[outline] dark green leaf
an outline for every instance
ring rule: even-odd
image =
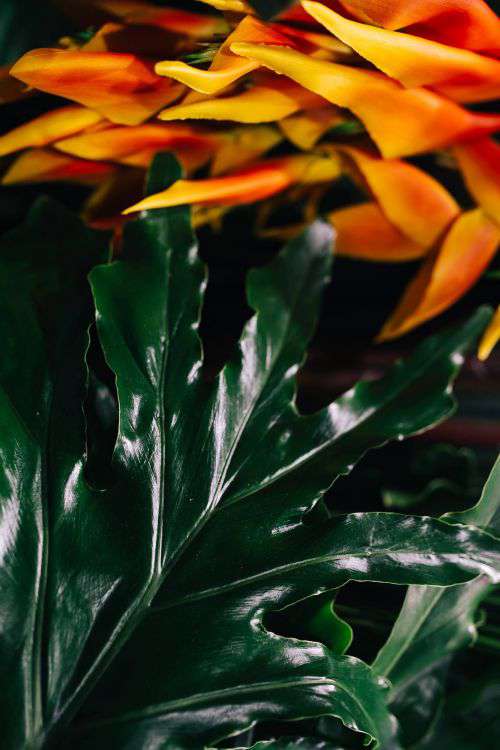
[[[490,316],[484,310],[463,326],[430,340],[380,381],[363,383],[316,415],[301,417],[295,408],[295,377],[313,330],[331,259],[331,231],[320,222],[288,246],[269,267],[250,273],[247,298],[257,314],[246,325],[237,352],[213,384],[206,381],[197,331],[205,280],[186,209],[146,213],[126,226],[121,259],[91,271],[99,337],[107,363],[115,375],[119,406],[118,434],[105,484],[88,483],[84,411],[87,376],[84,358],[91,315],[86,291],[75,291],[68,264],[78,258],[84,237],[88,247],[88,266],[101,251],[95,236],[81,227],[65,232],[57,215],[47,230],[57,251],[39,274],[35,240],[22,234],[8,242],[1,284],[22,290],[18,297],[6,294],[1,323],[6,348],[0,371],[2,434],[2,541],[4,547],[0,605],[4,650],[0,678],[8,703],[2,728],[4,747],[143,748],[200,748],[241,732],[257,721],[337,716],[348,726],[377,739],[386,750],[396,746],[381,684],[360,660],[334,654],[318,643],[276,636],[266,628],[266,615],[352,579],[440,585],[465,582],[480,574],[498,577],[500,542],[484,532],[431,519],[387,514],[351,514],[317,524],[303,522],[303,516],[340,474],[348,472],[368,448],[420,431],[446,417],[455,407],[449,390],[467,348],[482,331]],[[148,188],[180,176],[164,156],[154,166]],[[56,306],[32,304],[34,283],[37,299],[45,300],[45,277],[57,281]],[[26,270],[13,256],[20,243],[28,244]]]
[[[469,583],[447,589],[424,586],[410,586],[404,605],[388,640],[377,656],[372,668],[376,673],[390,679],[392,686],[390,698],[393,710],[401,720],[407,740],[413,743],[424,734],[426,726],[433,724],[442,691],[443,676],[446,672],[449,658],[453,653],[474,641],[477,636],[477,608],[491,590],[491,577],[483,574]],[[466,524],[487,528],[490,533],[500,534],[500,461],[499,457],[486,484],[480,502],[470,510],[460,513],[448,514],[442,517],[451,523]]]
[[[272,18],[290,7],[294,4],[295,0],[249,0],[249,4],[255,9],[262,18],[268,20]]]

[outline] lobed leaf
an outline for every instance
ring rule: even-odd
[[[389,440],[417,433],[445,418],[455,408],[450,389],[466,350],[481,333],[491,314],[483,309],[464,326],[426,341],[406,363],[398,363],[381,381],[361,383],[329,407],[309,417],[300,416],[295,405],[295,377],[313,330],[331,262],[332,231],[318,222],[285,249],[268,267],[250,272],[247,297],[256,314],[245,327],[235,354],[213,383],[206,380],[197,329],[206,281],[186,209],[145,213],[125,227],[121,258],[94,268],[90,275],[98,333],[104,356],[116,379],[119,421],[111,463],[102,454],[97,475],[88,474],[90,426],[84,414],[88,375],[85,359],[93,315],[84,274],[104,254],[106,243],[54,207],[7,241],[0,282],[18,295],[5,294],[1,322],[7,349],[0,368],[2,434],[1,537],[4,548],[0,579],[2,650],[0,681],[9,700],[3,727],[4,747],[136,747],[199,748],[238,734],[258,721],[335,716],[388,749],[397,747],[381,681],[360,660],[334,654],[319,643],[278,636],[267,628],[267,614],[354,579],[442,586],[466,582],[481,574],[493,580],[500,576],[500,541],[482,531],[433,519],[380,513],[353,513],[315,524],[302,519],[339,475],[348,472],[365,451]],[[156,162],[147,184],[150,193],[180,177],[178,167],[164,156]],[[48,247],[40,272],[39,237]],[[20,362],[26,377],[18,378]]]

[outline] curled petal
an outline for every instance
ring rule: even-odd
[[[67,181],[85,184],[96,184],[115,170],[114,166],[106,163],[83,160],[44,149],[33,149],[23,153],[10,167],[3,176],[2,185],[8,185],[26,183],[38,183],[52,181]]]
[[[186,204],[200,204],[235,205],[253,202],[267,198],[295,184],[312,184],[322,182],[329,182],[340,175],[340,162],[334,158],[311,155],[285,157],[260,163],[228,176],[195,181],[179,180],[165,191],[150,196],[123,212],[127,214],[136,211],[169,207]]]
[[[342,6],[360,20],[391,29],[411,28],[412,32],[443,43],[483,52],[500,52],[500,23],[495,13],[484,0],[342,0]]]
[[[41,147],[59,139],[81,131],[102,121],[102,116],[93,110],[78,106],[67,106],[52,111],[42,115],[29,122],[21,125],[0,137],[0,157],[29,147]]]
[[[31,86],[49,93],[68,98],[97,111],[115,123],[132,125],[140,123],[178,97],[183,89],[155,75],[152,64],[131,54],[105,53],[51,49],[38,49],[27,53],[13,66],[11,74]]]
[[[334,211],[327,216],[336,231],[336,254],[361,260],[379,262],[400,262],[411,261],[422,257],[428,252],[426,248],[414,242],[397,229],[387,218],[379,206],[375,203],[363,203]]]
[[[252,60],[232,53],[231,48],[233,44],[242,42],[265,43],[283,45],[291,42],[271,25],[267,25],[252,16],[246,16],[222,45],[213,60],[208,70],[198,68],[178,60],[164,61],[157,63],[155,69],[157,74],[174,79],[201,93],[208,94],[214,94],[224,89],[248,73],[258,68],[259,64]]]
[[[314,147],[323,136],[336,126],[346,122],[346,115],[333,106],[312,109],[288,117],[280,121],[279,125],[283,133],[288,140],[302,150],[306,151]]]
[[[208,98],[193,103],[179,104],[162,111],[159,115],[160,119],[167,121],[189,119],[207,119],[223,121],[234,121],[244,123],[265,123],[280,120],[302,109],[320,106],[325,103],[323,99],[304,88],[286,80],[275,87],[258,85],[234,95],[216,98]]]
[[[380,342],[398,337],[434,317],[451,306],[475,284],[494,256],[500,242],[500,228],[491,221],[481,209],[475,209],[461,215],[454,223],[439,250],[428,257],[419,272],[407,288],[394,313],[384,326],[378,338]]]
[[[457,101],[474,102],[496,98],[500,93],[500,61],[482,56],[468,50],[463,50],[411,35],[379,28],[347,19],[320,3],[303,0],[303,7],[320,23],[332,33],[389,76],[396,79],[408,87],[429,86]]]
[[[483,138],[455,147],[454,152],[468,189],[471,194],[492,220],[500,224],[500,145],[492,139]]]
[[[500,129],[500,116],[481,114],[470,112],[436,93],[422,88],[405,89],[399,83],[380,73],[313,59],[295,50],[283,47],[243,43],[232,44],[232,49],[239,55],[248,57],[278,73],[282,73],[336,105],[350,109],[362,122],[384,156],[390,158],[411,155],[442,147],[458,141],[495,131]]]
[[[95,160],[117,160],[121,158],[141,151],[150,150],[156,151],[180,148],[202,148],[214,150],[218,142],[217,137],[210,133],[197,130],[187,125],[174,124],[167,126],[156,124],[145,124],[131,127],[115,127],[102,131],[87,133],[58,141],[54,146],[59,150],[78,157]]]
[[[494,348],[500,340],[500,306],[499,306],[490,324],[486,330],[480,343],[478,353],[478,358],[482,361],[487,360]]]
[[[435,179],[417,167],[404,161],[393,159],[383,159],[364,149],[340,146],[341,151],[352,159],[387,218],[406,236],[422,247],[429,248],[435,243],[458,215],[460,211],[458,204],[443,186]]]

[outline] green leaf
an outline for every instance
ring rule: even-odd
[[[338,750],[342,749],[336,746],[330,742],[319,738],[305,737],[289,738],[285,737],[280,739],[260,742],[252,746],[251,750]],[[239,750],[245,750],[243,748]]]
[[[446,673],[449,659],[452,654],[475,640],[477,633],[478,606],[492,589],[491,578],[487,575],[483,575],[466,584],[447,589],[424,586],[410,586],[404,604],[389,638],[377,656],[372,668],[376,673],[389,679],[392,684],[390,699],[392,709],[401,720],[406,733],[407,741],[415,742],[418,736],[424,735],[426,726],[434,721],[443,679],[442,674]],[[446,514],[443,518],[453,524],[467,524],[485,528],[492,534],[500,533],[500,457],[492,471],[477,505],[466,512]],[[427,715],[427,722],[422,717],[424,711]]]
[[[50,3],[41,3],[37,0],[2,0],[0,7],[0,65],[11,64],[25,52],[32,48],[53,45],[61,35],[65,33],[71,25]]]
[[[296,0],[249,0],[249,3],[263,19],[268,20],[279,14],[293,5]]]
[[[8,291],[0,318],[5,346],[0,369],[2,558],[0,601],[2,641],[0,684],[8,702],[2,729],[4,747],[143,748],[201,748],[241,732],[258,721],[334,716],[389,748],[396,747],[381,680],[360,660],[334,654],[317,642],[278,636],[267,628],[267,615],[353,579],[440,585],[462,583],[482,573],[497,579],[500,568],[500,542],[484,532],[432,519],[381,513],[353,513],[315,524],[302,518],[340,474],[348,472],[365,451],[388,440],[416,433],[445,418],[455,407],[450,391],[465,351],[481,333],[490,316],[483,310],[461,327],[425,342],[406,363],[399,363],[380,381],[363,383],[314,416],[300,416],[295,406],[295,376],[314,328],[322,291],[329,278],[332,237],[327,226],[317,222],[265,268],[250,272],[247,298],[257,314],[246,324],[236,353],[214,382],[206,381],[197,331],[206,281],[186,209],[145,213],[125,227],[121,258],[91,272],[97,327],[104,355],[116,379],[120,423],[110,466],[101,455],[101,484],[88,474],[85,410],[88,376],[85,361],[92,313],[82,276],[70,281],[85,238],[87,266],[102,253],[103,241],[56,210],[37,232],[49,234],[52,252],[42,264],[34,234],[25,228],[8,245],[0,279]],[[156,161],[148,187],[178,179],[179,170],[167,156]],[[37,301],[47,280],[58,283],[46,316]],[[20,264],[14,252],[31,260]]]

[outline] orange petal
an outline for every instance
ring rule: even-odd
[[[267,86],[255,86],[234,95],[216,98],[208,98],[197,102],[185,104],[179,104],[162,111],[159,115],[160,119],[167,121],[181,119],[207,119],[225,121],[235,121],[243,123],[262,123],[280,120],[302,109],[320,106],[325,103],[322,98],[299,86],[286,80],[275,87]]]
[[[429,86],[457,101],[474,102],[496,98],[500,93],[500,61],[485,57],[468,50],[463,50],[407,34],[379,28],[347,19],[320,3],[303,0],[302,5],[314,18],[332,33],[389,76],[398,80],[408,87]]]
[[[412,32],[443,43],[483,52],[500,52],[500,23],[495,13],[484,0],[342,0],[342,6],[360,20],[391,29],[398,29],[412,27]]]
[[[126,210],[125,214],[142,210],[175,206],[185,204],[199,204],[235,205],[254,202],[271,196],[297,183],[310,184],[317,182],[329,182],[340,175],[340,162],[334,158],[311,155],[298,155],[285,157],[260,163],[228,176],[195,181],[179,180],[167,190],[148,197]]]
[[[219,92],[245,75],[259,67],[259,64],[244,57],[239,57],[231,52],[231,45],[238,42],[267,43],[280,45],[290,43],[289,39],[277,31],[275,27],[266,24],[251,16],[246,16],[222,45],[213,60],[207,71],[187,64],[178,60],[164,61],[157,63],[155,69],[158,74],[172,78],[201,93],[212,94]]]
[[[9,185],[23,183],[37,183],[51,181],[68,181],[86,184],[95,184],[114,171],[113,165],[78,159],[48,150],[40,149],[34,149],[25,152],[12,164],[2,178],[2,185]]]
[[[494,348],[500,340],[500,306],[499,306],[490,324],[486,330],[480,343],[478,353],[478,358],[483,361],[487,360]]]
[[[314,147],[321,138],[331,129],[337,125],[344,123],[347,118],[341,111],[332,106],[313,109],[297,114],[288,117],[279,123],[280,128],[288,140],[302,150],[307,151]]]
[[[500,224],[500,145],[492,139],[484,138],[455,147],[454,152],[466,183],[468,190],[478,203],[489,216],[493,220]]]
[[[125,2],[121,0],[94,0],[94,4],[114,17],[124,21],[128,24],[153,25],[175,34],[184,35],[194,39],[203,40],[211,40],[214,35],[227,33],[228,27],[223,17],[219,16],[196,13],[183,10],[177,8],[159,7],[153,4],[138,2]]]
[[[407,288],[394,313],[384,326],[378,338],[380,342],[398,337],[434,317],[451,306],[475,284],[494,256],[500,243],[500,228],[489,219],[480,208],[461,215],[454,224],[445,239],[439,251],[429,256],[416,276]]]
[[[399,83],[380,73],[313,59],[295,50],[281,47],[243,43],[236,43],[231,48],[237,53],[268,67],[274,71],[289,76],[298,83],[329,100],[333,104],[350,109],[362,122],[384,156],[388,158],[417,154],[500,129],[500,116],[476,114],[433,92],[422,88],[405,89]]]
[[[335,247],[336,254],[344,256],[368,261],[383,262],[401,262],[414,260],[426,255],[427,249],[411,240],[397,229],[387,218],[379,206],[375,203],[363,203],[332,212],[327,216],[337,232]]]
[[[42,115],[29,122],[19,126],[0,137],[0,157],[16,151],[35,146],[43,146],[92,126],[103,120],[102,116],[96,112],[79,106],[67,106],[52,111]]]
[[[214,150],[219,142],[217,137],[212,134],[198,130],[188,125],[173,124],[166,126],[154,123],[128,127],[115,127],[102,131],[78,135],[73,137],[58,141],[54,146],[61,151],[82,158],[97,160],[116,160],[134,153],[146,150],[158,151],[186,147],[196,148],[201,147]]]
[[[404,161],[393,159],[384,159],[364,149],[340,146],[340,150],[351,158],[354,162],[383,211],[392,224],[410,239],[422,247],[429,248],[435,243],[460,212],[459,206],[450,194],[439,182],[422,170]]]
[[[131,125],[140,123],[179,96],[182,89],[155,75],[152,64],[133,55],[114,53],[98,53],[68,50],[48,49],[38,49],[25,54],[12,68],[11,74],[35,88],[76,101],[97,111],[114,122]]]

